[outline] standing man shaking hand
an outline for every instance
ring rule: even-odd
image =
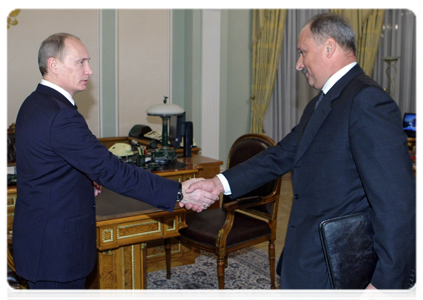
[[[199,212],[212,204],[219,197],[208,192],[199,191],[189,195],[184,192],[189,184],[199,179],[181,184],[161,177],[121,161],[109,151],[90,131],[83,117],[78,111],[73,98],[74,94],[85,90],[90,77],[93,73],[89,65],[90,57],[86,48],[79,38],[69,34],[59,33],[51,36],[41,43],[38,56],[39,68],[43,78],[37,88],[24,102],[19,111],[16,123],[17,185],[17,201],[15,209],[13,242],[14,260],[17,274],[27,280],[31,289],[63,289],[84,288],[86,278],[93,269],[96,262],[96,224],[95,195],[102,185],[121,194],[138,199],[163,210],[172,211],[178,198],[181,207],[185,206]]]
[[[299,35],[298,50],[300,55],[295,68],[304,74],[310,86],[321,91],[320,95],[312,99],[306,107],[298,125],[275,146],[209,180],[194,183],[186,192],[202,189],[217,194],[224,193],[236,198],[286,173],[291,171],[294,197],[284,248],[281,258],[281,288],[286,289],[327,289],[331,287],[318,230],[321,221],[369,210],[374,234],[374,247],[378,261],[368,288],[387,289],[406,289],[414,286],[416,241],[415,220],[415,179],[407,145],[407,137],[402,129],[401,114],[396,104],[378,84],[366,75],[356,62],[356,41],[354,31],[343,18],[332,14],[317,15],[304,27]]]

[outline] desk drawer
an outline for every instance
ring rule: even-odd
[[[8,194],[7,199],[7,208],[14,208],[16,204],[16,200],[17,196],[16,194]]]
[[[99,250],[104,250],[116,248],[125,245],[135,244],[149,241],[178,236],[179,229],[187,227],[186,226],[184,213],[174,213],[172,214],[168,214],[155,218],[142,218],[138,220],[125,221],[121,220],[113,224],[108,223],[108,224],[97,226],[97,245]]]

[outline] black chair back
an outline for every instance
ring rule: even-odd
[[[270,147],[275,145],[275,142],[267,136],[256,134],[248,134],[242,136],[235,141],[230,151],[228,159],[228,168],[231,168],[249,159]],[[256,189],[242,196],[242,197],[257,196],[265,196],[271,194],[275,188],[275,181],[273,180]],[[269,203],[267,204],[255,207],[252,209],[268,215],[272,215],[273,203]],[[223,204],[233,201],[229,196],[223,196]]]

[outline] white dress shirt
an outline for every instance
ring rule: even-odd
[[[65,90],[62,88],[44,79],[42,79],[41,82],[41,84],[49,87],[57,91],[67,98],[71,103],[74,107],[75,106],[75,102],[70,93]]]

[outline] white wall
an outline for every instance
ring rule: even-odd
[[[170,52],[171,42],[170,21],[171,15],[169,10],[118,10],[118,106],[119,136],[126,136],[134,124],[148,124],[153,130],[162,131],[162,121],[160,117],[148,117],[145,111],[150,106],[161,103],[166,95],[171,102],[170,83]]]
[[[17,17],[18,25],[10,27],[7,31],[7,120],[8,126],[15,121],[19,108],[27,96],[35,90],[42,77],[39,71],[37,59],[39,46],[43,40],[52,34],[59,32],[66,32],[78,36],[86,46],[91,56],[90,65],[94,72],[89,81],[86,91],[76,94],[74,98],[80,111],[86,119],[89,126],[93,133],[97,135],[99,128],[99,63],[99,43],[98,39],[99,33],[99,10],[40,10],[24,9]]]
[[[86,91],[78,93],[74,97],[79,110],[86,120],[90,129],[96,136],[100,137],[101,123],[109,121],[101,119],[102,96],[100,92],[102,81],[100,60],[102,51],[100,47],[101,19],[100,10],[41,10],[23,9],[17,17],[18,25],[10,27],[7,32],[7,120],[8,126],[15,121],[20,106],[27,96],[34,91],[42,77],[38,69],[37,59],[39,46],[43,40],[53,33],[62,32],[67,32],[78,36],[86,46],[91,56],[90,65],[94,72],[89,81]],[[164,95],[170,97],[170,51],[171,39],[170,35],[171,15],[169,10],[118,10],[116,26],[117,38],[117,62],[116,75],[117,98],[116,113],[118,121],[118,132],[120,136],[126,136],[134,124],[148,124],[155,130],[161,130],[161,119],[157,117],[148,117],[145,111],[151,105],[161,103]]]

